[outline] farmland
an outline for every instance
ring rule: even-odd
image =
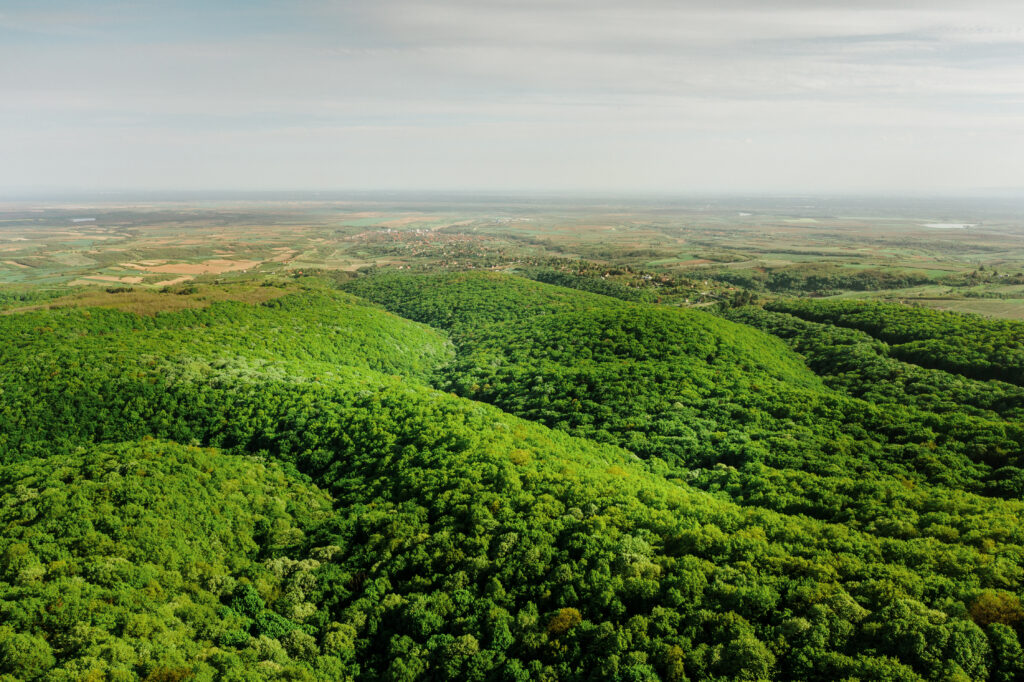
[[[53,204],[9,203],[0,205],[0,296],[29,290],[55,297],[120,288],[152,293],[168,288],[270,277],[286,278],[312,271],[331,271],[339,278],[378,268],[402,270],[543,268],[595,274],[634,287],[657,288],[666,277],[688,281],[686,294],[665,299],[683,305],[700,305],[726,298],[737,290],[751,290],[761,296],[793,295],[909,301],[936,308],[1015,318],[1024,317],[1024,226],[1012,207],[971,202],[931,205],[770,199],[696,201],[555,202],[520,197],[480,200],[416,197],[399,203],[395,199],[255,201]]]

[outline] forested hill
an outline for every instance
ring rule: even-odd
[[[1001,320],[894,304],[883,304],[854,301],[836,302],[809,302],[794,300],[777,301],[768,307],[772,310],[789,313],[809,320],[862,330],[892,345],[893,354],[909,362],[959,373],[972,378],[1001,380],[1024,386],[1024,322],[1013,320]]]
[[[848,368],[854,355],[825,358],[822,338],[862,333],[754,309],[734,312],[732,322],[704,313],[616,299],[508,276],[464,274],[360,277],[342,294],[317,283],[259,306],[233,302],[148,317],[95,308],[0,316],[0,680],[414,680],[447,679],[506,680],[1015,680],[1024,675],[1022,584],[1024,572],[1021,429],[1014,385],[971,380],[943,399],[924,396],[956,379],[890,356],[883,342],[855,335],[846,346],[875,360],[879,389],[869,391]]]
[[[582,312],[608,308],[623,309],[628,304],[616,298],[533,281],[525,278],[494,273],[440,272],[429,275],[408,275],[389,273],[355,280],[343,285],[346,290],[364,298],[382,303],[390,310],[402,316],[446,330],[477,329],[494,322],[509,322],[557,312]]]

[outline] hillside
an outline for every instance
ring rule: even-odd
[[[315,287],[256,305],[228,302],[147,317],[97,308],[25,312],[0,318],[3,406],[0,429],[0,675],[27,680],[136,679],[391,679],[775,679],[1012,680],[1022,675],[1024,503],[999,483],[999,471],[1019,457],[1021,423],[994,398],[974,398],[975,414],[902,401],[850,391],[789,339],[705,313],[634,303],[508,276],[463,274],[360,277],[343,294]]]
[[[1024,386],[1024,322],[1016,320],[994,320],[978,316],[936,311],[925,308],[855,301],[837,302],[811,302],[786,300],[774,303],[769,309],[790,313],[809,320],[862,330],[893,345],[891,350],[895,356],[912,363],[946,370],[982,380],[996,379]]]

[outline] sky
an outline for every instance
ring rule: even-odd
[[[393,190],[690,193],[968,193],[1024,188],[1024,2],[1008,1],[650,0],[202,0],[0,0],[0,192],[166,190]]]

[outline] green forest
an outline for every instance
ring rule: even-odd
[[[347,278],[295,277],[283,295],[260,303],[220,300],[203,307],[143,315],[102,307],[37,308],[0,317],[0,682],[46,681],[625,680],[999,681],[1024,680],[1024,323],[891,304],[779,298],[699,309],[661,303],[645,292],[568,274],[471,272],[398,273],[381,270]]]

